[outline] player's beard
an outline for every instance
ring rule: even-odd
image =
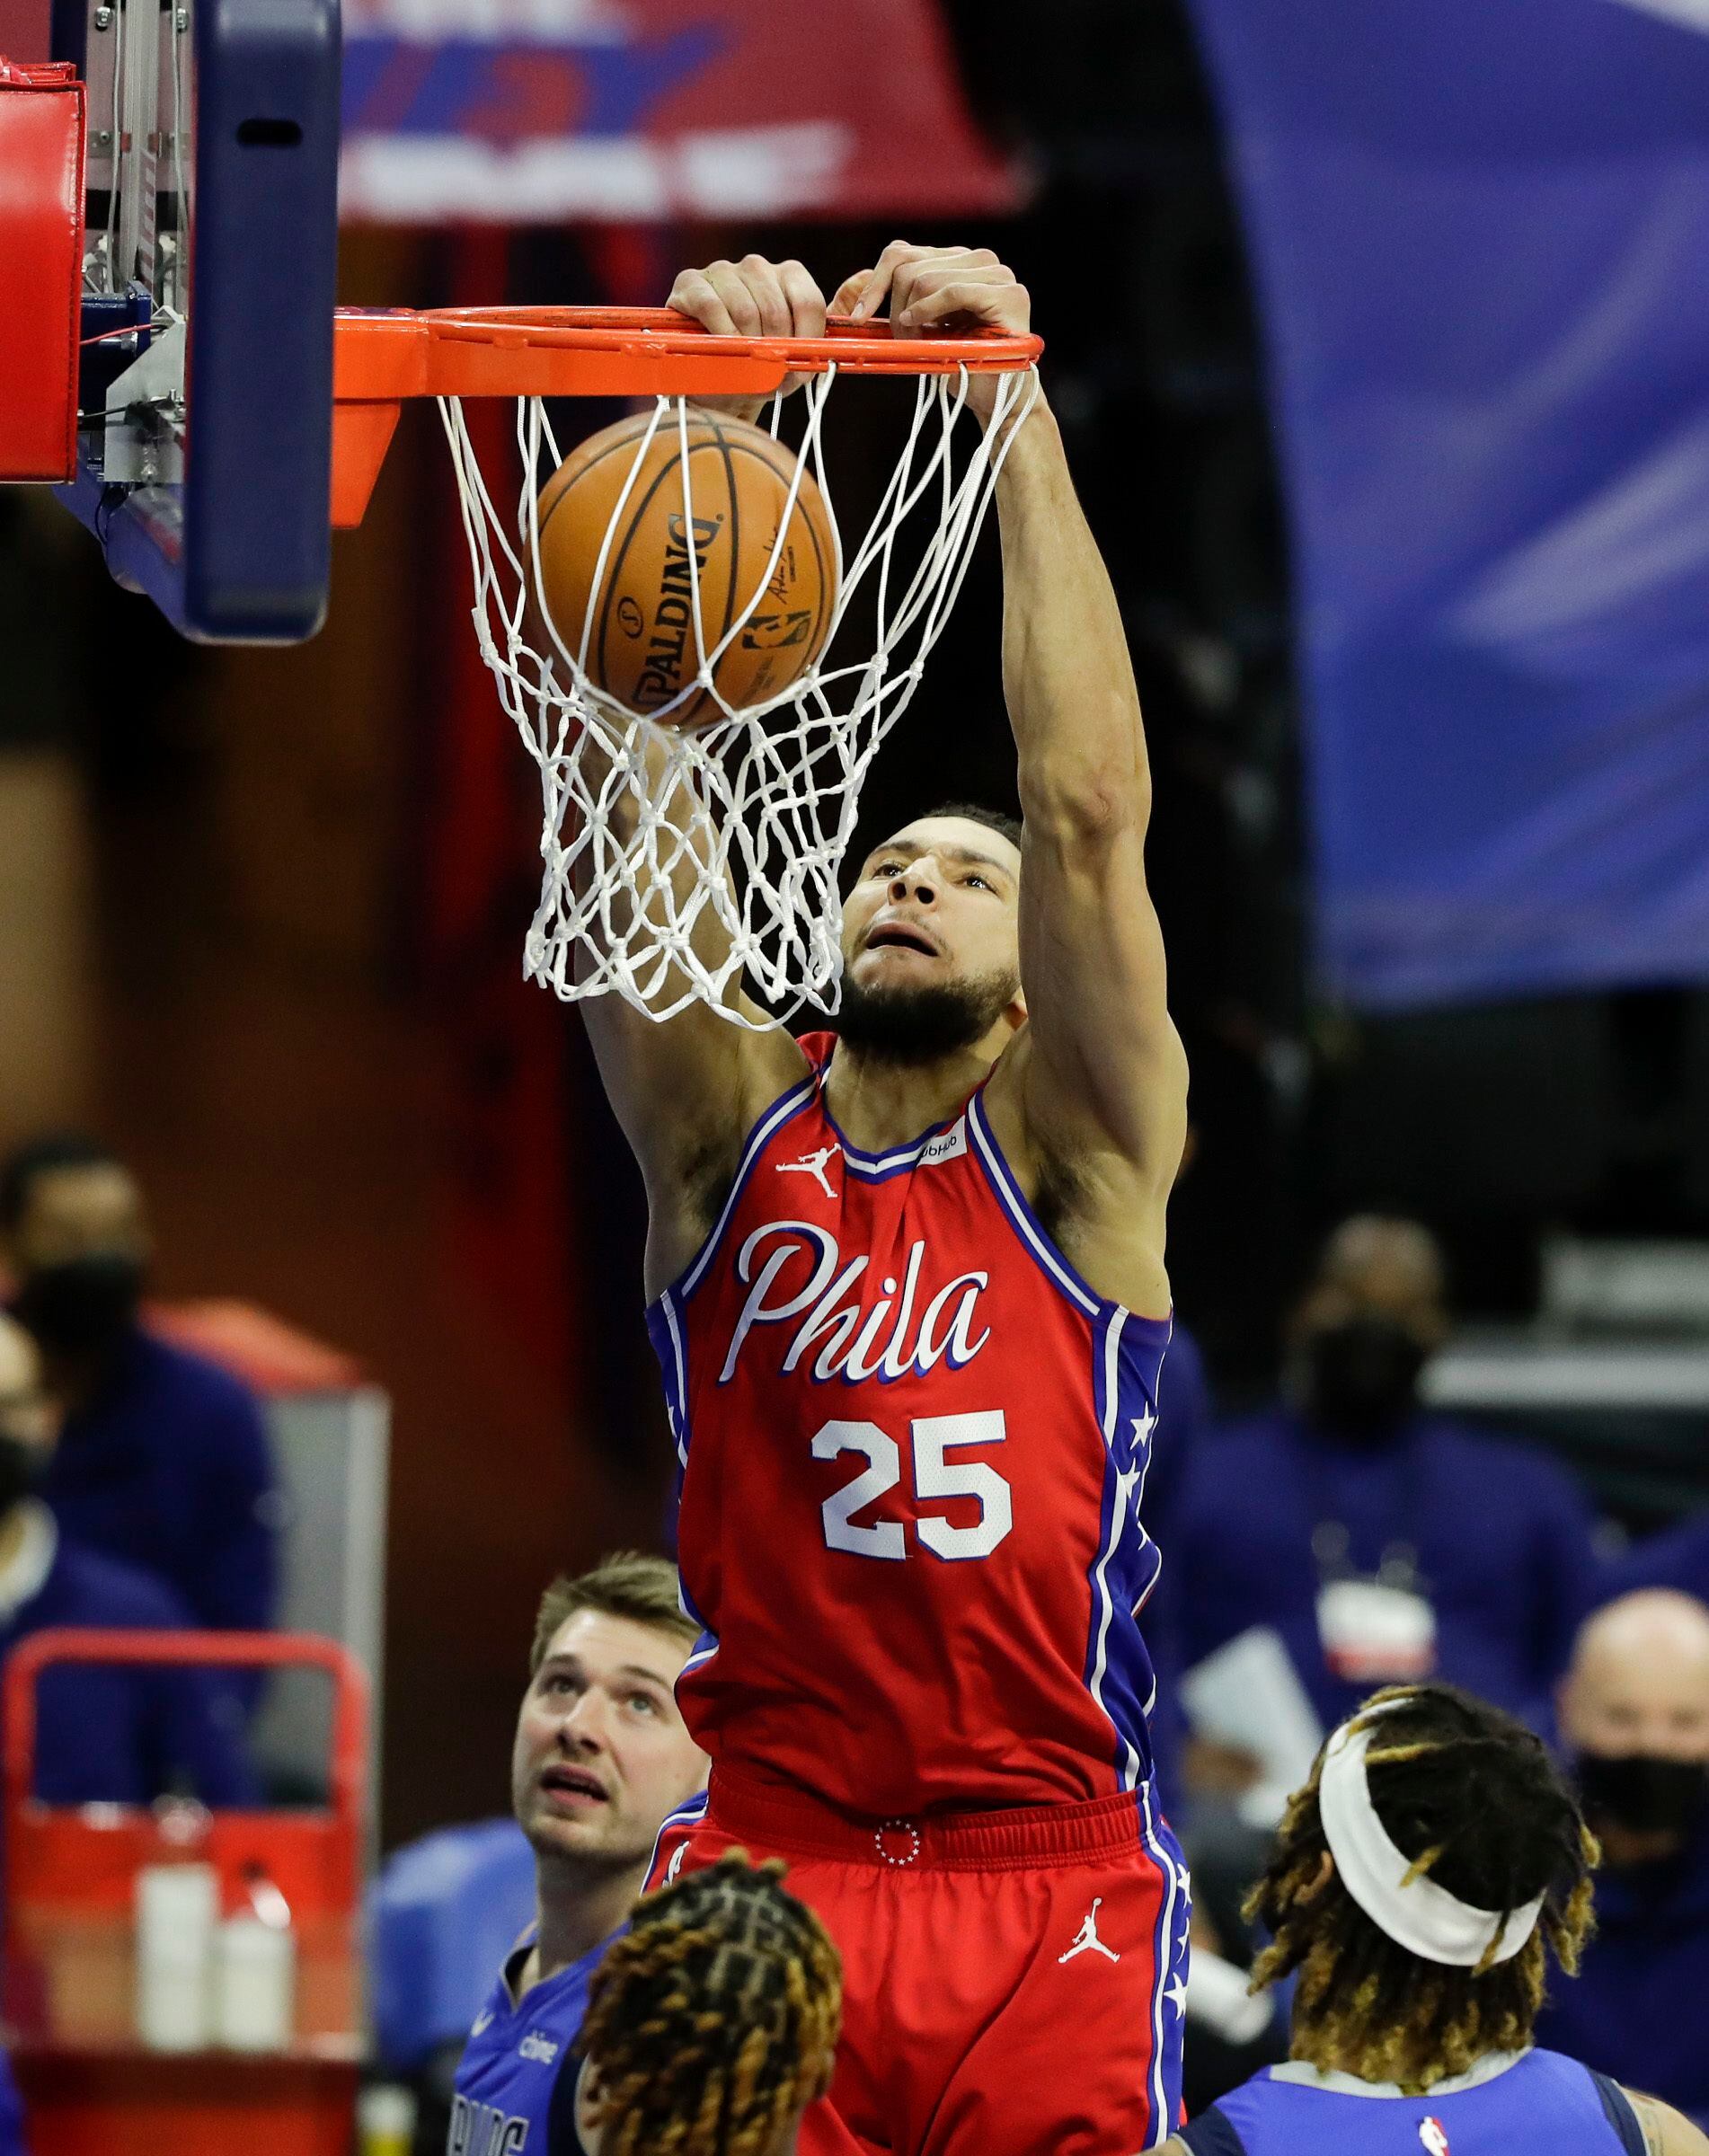
[[[929,984],[889,984],[869,988],[845,975],[837,1024],[839,1039],[860,1057],[899,1065],[923,1065],[974,1046],[987,1034],[1021,991],[1018,976],[1013,969],[1001,969],[969,979]]]

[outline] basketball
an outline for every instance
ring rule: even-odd
[[[661,420],[635,467],[651,413],[630,417],[584,440],[548,480],[539,498],[540,596],[565,649],[580,654],[590,603],[595,613],[583,664],[595,687],[637,713],[657,711],[693,681],[699,661],[693,618],[697,591],[702,648],[713,651],[763,586],[757,606],[716,665],[714,678],[722,698],[738,710],[763,702],[798,679],[819,654],[828,633],[837,591],[837,545],[825,501],[810,473],[804,471],[775,563],[771,560],[798,465],[793,452],[757,426],[697,411],[686,420],[686,452],[674,415]],[[704,690],[669,716],[686,728],[720,716],[717,701]],[[610,543],[597,594],[592,588],[609,528]]]

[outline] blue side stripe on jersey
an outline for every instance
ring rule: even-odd
[[[703,1789],[688,1799],[663,1821],[656,1836],[646,1875],[649,1878],[657,1861],[660,1848],[666,1834],[678,1828],[689,1828],[698,1824],[704,1818],[709,1802],[709,1791]]]
[[[1119,1743],[1114,1763],[1122,1787],[1133,1789],[1150,1772],[1148,1718],[1156,1691],[1134,1614],[1155,1586],[1161,1560],[1138,1515],[1148,1462],[1162,1354],[1156,1328],[1111,1303],[1093,1333],[1093,1372],[1094,1409],[1106,1450],[1098,1556],[1090,1571],[1094,1620],[1085,1664],[1085,1680],[1099,1709],[1110,1720]]]
[[[721,1643],[719,1638],[697,1606],[679,1569],[678,1577],[678,1599],[687,1617],[701,1628],[700,1636],[685,1663],[681,1675],[704,1666],[716,1655]]]
[[[1116,1458],[1112,1440],[1112,1420],[1119,1388],[1111,1383],[1114,1342],[1119,1341],[1123,1312],[1111,1305],[1094,1335],[1094,1409],[1107,1451],[1101,1513],[1099,1553],[1091,1571],[1094,1621],[1085,1677],[1094,1701],[1111,1724],[1119,1742],[1115,1764],[1123,1789],[1135,1789],[1140,1777],[1140,1756],[1132,1735],[1108,1701],[1105,1683],[1115,1608],[1108,1574],[1126,1526],[1129,1483]]]
[[[689,1441],[689,1426],[686,1365],[681,1313],[675,1288],[667,1289],[655,1304],[665,1338],[662,1347],[656,1337],[654,1343],[663,1378],[668,1416],[680,1465],[686,1468]]]
[[[1139,1798],[1142,1840],[1164,1877],[1164,1893],[1154,1937],[1154,1975],[1148,2100],[1150,2115],[1146,2148],[1157,2147],[1170,2136],[1175,2124],[1166,2095],[1164,2011],[1177,1956],[1177,1931],[1184,1932],[1191,1909],[1181,1882],[1184,1863],[1178,1869],[1179,1848],[1158,1829],[1154,1784],[1148,1780]],[[1179,2013],[1173,2050],[1178,2061],[1184,2037],[1184,2011]],[[1182,1982],[1186,1973],[1182,1956]]]

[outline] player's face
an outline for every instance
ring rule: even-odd
[[[1001,834],[968,818],[927,817],[909,824],[867,855],[843,909],[843,946],[846,975],[865,991],[928,988],[1018,974],[1019,850]]]
[[[688,1734],[675,1704],[674,1683],[686,1658],[686,1645],[651,1627],[594,1611],[580,1611],[561,1626],[523,1698],[513,1753],[512,1786],[515,1814],[538,1853],[592,1859],[619,1867],[645,1861],[665,1817],[704,1783],[707,1762]]]

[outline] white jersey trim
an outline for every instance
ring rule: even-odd
[[[1398,2099],[1409,2096],[1397,2083],[1370,2081],[1338,2069],[1322,2069],[1304,2061],[1288,2061],[1271,2068],[1270,2078],[1332,2093],[1374,2099]],[[1419,2101],[1465,2091],[1494,2080],[1530,2055],[1531,2046],[1518,2051],[1484,2053],[1464,2072],[1433,2082],[1421,2099],[1412,2095],[1408,2100]]]

